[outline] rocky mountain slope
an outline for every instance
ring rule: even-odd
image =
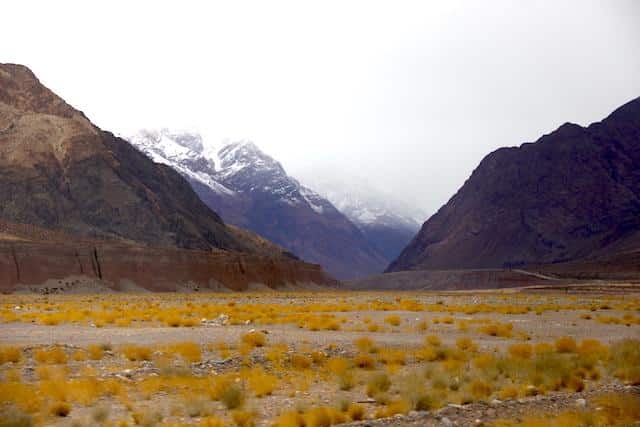
[[[97,245],[126,244],[144,251],[144,247],[199,250],[206,254],[212,251],[249,254],[278,261],[299,263],[301,269],[316,268],[320,273],[317,277],[322,281],[320,269],[294,260],[272,245],[265,245],[261,239],[247,237],[247,233],[226,226],[220,217],[202,202],[185,179],[169,167],[155,163],[124,140],[94,126],[86,117],[40,83],[29,69],[21,65],[0,64],[0,200],[0,219],[6,224],[16,224],[25,234],[8,234],[12,250],[28,241],[31,245],[43,242],[36,236],[46,234],[50,230],[63,237],[57,242],[68,244],[78,241],[89,241],[94,253],[98,251]],[[55,263],[39,257],[38,265],[28,264],[22,268],[22,278],[30,268],[44,270],[43,275],[47,275],[47,267]],[[136,267],[137,274],[153,274],[151,257]],[[181,269],[179,263],[173,267],[183,273],[183,280],[191,280],[187,269]],[[17,282],[4,274],[2,285],[9,286]],[[28,232],[30,228],[48,231],[42,233]],[[56,246],[50,246],[52,256]],[[10,256],[7,263],[12,264]]]
[[[387,261],[377,248],[366,239],[362,232],[327,200],[289,176],[280,163],[260,150],[255,144],[249,141],[227,142],[218,147],[204,147],[200,135],[186,132],[174,132],[165,129],[155,131],[143,130],[127,139],[156,162],[169,165],[186,177],[204,202],[221,215],[226,222],[251,230],[283,247],[305,260],[320,264],[330,273],[340,278],[352,278],[382,271]]]
[[[389,263],[395,259],[418,231],[427,214],[418,208],[408,206],[391,195],[383,193],[379,190],[369,185],[361,179],[334,171],[311,170],[304,173],[302,180],[328,199],[338,210],[345,214],[380,251]]]
[[[511,148],[502,148],[486,156],[459,191],[434,215],[424,224],[416,237],[390,266],[387,271],[492,268],[569,264],[576,271],[583,265],[600,265],[595,260],[604,258],[619,260],[627,254],[637,257],[637,250],[640,246],[640,97],[622,106],[602,121],[585,127],[567,123],[535,142]]]

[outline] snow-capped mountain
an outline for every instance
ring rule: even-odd
[[[218,192],[226,194],[233,194],[233,191],[221,185],[215,177],[216,172],[212,158],[204,154],[204,148],[201,136],[197,133],[187,132],[172,132],[167,129],[159,130],[142,130],[127,139],[137,148],[157,163],[168,165],[189,179],[200,182]]]
[[[421,225],[427,218],[427,214],[417,207],[412,207],[373,187],[363,180],[337,171],[317,170],[309,170],[304,173],[303,180],[326,198],[339,210],[347,216],[384,255],[390,262],[394,259],[417,233]]]
[[[362,231],[355,225],[329,201],[288,175],[280,163],[260,150],[253,142],[247,141],[226,142],[217,146],[205,145],[198,134],[187,132],[172,132],[166,129],[158,130],[143,130],[128,138],[131,143],[158,163],[167,164],[185,176],[203,201],[220,215],[225,222],[249,229],[274,242],[306,260],[320,264],[329,272],[338,278],[349,279],[381,271],[386,267],[387,259],[374,244],[367,240]]]

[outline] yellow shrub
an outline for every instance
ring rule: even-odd
[[[447,324],[453,324],[454,322],[454,318],[451,316],[446,316],[441,319],[442,323]]]
[[[360,368],[365,369],[372,369],[375,365],[375,360],[371,355],[367,354],[359,354],[354,357],[353,361],[354,365]]]
[[[307,369],[311,367],[312,361],[311,357],[302,354],[296,353],[291,355],[290,361],[292,366],[297,369]]]
[[[104,352],[103,348],[101,346],[97,345],[89,345],[88,350],[89,358],[93,360],[100,360],[103,358]]]
[[[425,343],[432,346],[439,346],[441,345],[441,341],[439,337],[435,335],[430,335],[425,338]]]
[[[358,350],[363,353],[365,353],[372,352],[376,350],[374,341],[371,338],[367,337],[361,337],[355,340],[355,345]]]
[[[326,427],[332,425],[331,413],[328,408],[324,407],[316,407],[318,408],[313,408],[305,412],[303,415],[304,422],[306,427]]]
[[[47,350],[47,349],[42,348],[35,351],[34,357],[37,362],[42,363],[65,364],[67,361],[67,357],[64,351],[59,347],[54,347]]]
[[[399,326],[401,323],[402,322],[400,317],[396,315],[391,315],[384,318],[385,322],[392,326]]]
[[[178,315],[169,315],[165,317],[164,321],[167,326],[174,327],[180,327],[182,318]]]
[[[385,364],[392,365],[404,365],[406,361],[406,353],[404,350],[394,349],[385,349],[380,352],[380,361]]]
[[[533,348],[531,345],[522,343],[523,344],[513,344],[509,346],[508,351],[512,357],[524,359],[528,359],[532,356],[533,352]]]
[[[469,322],[465,320],[461,320],[457,322],[458,327],[458,331],[459,330],[463,332],[467,332],[469,329]]]
[[[152,350],[148,347],[139,346],[135,345],[126,345],[122,348],[122,352],[125,356],[125,357],[131,361],[136,361],[151,360]]]
[[[492,355],[488,354],[481,354],[473,359],[473,364],[476,368],[481,369],[485,369],[492,365],[495,361],[495,359]]]
[[[577,349],[578,353],[585,356],[591,356],[603,359],[607,356],[609,352],[608,348],[599,341],[595,339],[586,339],[582,341]]]
[[[263,347],[266,343],[266,335],[260,331],[256,331],[252,330],[242,335],[241,339],[242,343],[246,344],[252,347]]]
[[[551,353],[554,349],[554,348],[551,344],[542,342],[543,343],[538,343],[534,346],[534,350],[536,354],[541,355],[539,354],[544,354]]]
[[[127,327],[131,325],[132,321],[130,318],[129,318],[123,317],[125,318],[120,318],[115,321],[115,325],[119,327]]]
[[[71,410],[71,406],[67,403],[58,401],[60,402],[55,402],[50,405],[49,409],[49,413],[52,415],[61,417],[65,417],[69,414]]]
[[[346,358],[340,357],[333,357],[327,360],[327,365],[328,371],[335,375],[341,375],[345,373],[349,368],[349,363]]]
[[[513,326],[512,324],[507,322],[505,323],[499,323],[490,323],[481,327],[480,327],[479,331],[487,335],[499,337],[508,338],[512,336]]]
[[[616,377],[633,385],[640,385],[640,340],[634,339],[626,339],[616,343],[611,348],[611,359],[609,362],[610,369]]]
[[[365,410],[363,406],[359,404],[353,403],[348,406],[346,413],[352,421],[359,421],[364,419],[365,414]]]
[[[255,423],[256,413],[252,411],[235,410],[231,412],[231,416],[233,421],[237,427],[255,427]]]
[[[22,379],[22,374],[20,369],[14,368],[9,368],[4,371],[4,381],[7,382],[20,382]]]
[[[416,330],[420,332],[422,332],[428,330],[428,321],[426,320],[421,320],[416,327]]]
[[[35,372],[39,380],[51,380],[64,381],[68,374],[68,369],[65,367],[59,367],[53,366],[46,365],[42,366],[35,367]]]
[[[293,411],[289,411],[281,414],[277,417],[271,425],[271,427],[306,427],[305,420],[301,414],[297,412]]]
[[[472,381],[470,385],[469,389],[473,397],[477,399],[484,399],[488,397],[492,391],[492,386],[485,381],[479,379],[475,379],[477,380]]]
[[[456,345],[460,351],[468,351],[472,352],[476,350],[477,348],[475,344],[471,338],[467,337],[461,337],[456,341]]]
[[[614,425],[618,426],[631,425],[637,425],[640,421],[640,397],[636,394],[608,394],[595,399],[594,405],[602,409],[598,413],[602,420],[600,425]]]
[[[369,379],[366,386],[366,392],[368,397],[374,397],[380,393],[388,391],[391,385],[391,382],[388,376],[384,373],[379,372],[372,375]]]
[[[193,342],[183,342],[179,343],[173,344],[167,347],[167,353],[173,353],[178,354],[181,358],[187,362],[191,363],[195,363],[201,361],[202,357],[202,353],[199,345]]]
[[[278,383],[278,379],[274,376],[266,373],[261,369],[257,368],[250,371],[247,375],[248,382],[250,387],[254,393],[256,397],[261,397],[271,395],[276,388]]]
[[[230,355],[230,350],[228,344],[222,341],[219,342],[215,344],[221,358],[228,358]]]
[[[86,352],[82,350],[78,350],[73,353],[72,358],[75,361],[86,361],[87,359],[87,352]]]
[[[0,365],[7,362],[18,363],[21,359],[21,349],[17,347],[2,347],[0,350]]]
[[[519,393],[517,388],[513,386],[507,386],[500,390],[498,397],[502,400],[515,399],[518,397]]]
[[[577,350],[577,345],[574,339],[566,336],[558,338],[555,342],[555,348],[558,353],[575,353]]]
[[[325,362],[326,356],[324,352],[322,351],[317,350],[311,352],[311,357],[313,362],[317,365],[321,365]]]
[[[245,397],[242,390],[234,383],[229,383],[229,385],[219,391],[218,395],[218,399],[224,404],[227,409],[236,409],[240,407],[244,404]]]
[[[387,406],[376,411],[375,415],[377,418],[390,417],[400,414],[404,414],[408,413],[411,408],[411,406],[409,402],[402,400],[395,400],[397,401],[390,402]]]
[[[414,354],[415,359],[419,361],[435,361],[437,358],[437,353],[435,349],[429,346],[425,346],[415,351]]]
[[[225,427],[225,424],[223,420],[217,417],[213,416],[208,416],[203,418],[202,418],[197,425],[197,427]]]

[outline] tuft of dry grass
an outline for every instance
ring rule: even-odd
[[[389,315],[391,316],[387,316],[384,320],[386,323],[392,326],[399,326],[402,322],[401,318],[397,315]]]
[[[311,367],[313,361],[311,357],[303,354],[295,353],[290,356],[290,362],[292,367],[296,369],[307,369]]]
[[[554,344],[555,348],[558,353],[575,353],[577,350],[577,345],[574,339],[570,337],[566,336],[565,337],[561,337],[556,340]]]
[[[68,416],[71,411],[71,406],[66,402],[65,402],[60,401],[52,403],[49,407],[49,413],[52,415],[60,417],[64,417]]]
[[[369,354],[357,354],[353,359],[353,364],[359,368],[364,369],[373,369],[375,366],[375,359]]]
[[[242,390],[238,385],[234,383],[230,383],[229,385],[220,390],[218,396],[219,400],[224,404],[227,409],[236,409],[242,407],[245,401],[245,396]]]
[[[198,362],[202,360],[202,353],[201,349],[199,345],[193,342],[180,342],[182,343],[177,343],[167,346],[165,350],[167,354],[175,354],[181,357],[185,361],[189,363],[194,363]]]
[[[98,345],[90,345],[87,350],[88,351],[88,355],[91,360],[100,360],[103,358],[104,354],[104,350],[102,346]]]
[[[143,346],[131,345],[126,345],[122,347],[122,352],[127,359],[131,361],[146,361],[151,360],[152,353],[152,349],[148,347]]]
[[[640,340],[634,339],[626,339],[613,345],[611,349],[611,359],[609,363],[609,368],[615,377],[632,385],[640,385]]]
[[[250,387],[256,397],[262,397],[271,395],[278,385],[278,378],[265,372],[260,368],[255,368],[245,373],[244,375],[247,380]]]
[[[0,365],[8,362],[15,363],[19,363],[21,359],[22,355],[21,349],[17,347],[8,346],[6,347],[0,347]]]
[[[62,364],[67,364],[67,358],[66,354],[62,348],[56,346],[49,349],[43,348],[36,350],[34,354],[34,359],[39,363]]]
[[[513,357],[523,359],[530,359],[533,353],[533,348],[530,344],[522,343],[513,344],[508,347],[508,353]]]
[[[251,347],[263,347],[266,343],[266,335],[259,331],[252,330],[242,335],[241,340],[242,343]]]
[[[366,392],[367,396],[372,397],[377,397],[380,393],[387,392],[391,386],[391,381],[387,374],[382,372],[377,372],[371,375],[366,385]]]
[[[368,337],[364,336],[355,340],[354,344],[358,350],[362,353],[374,353],[378,351],[377,347],[375,345],[374,341]]]
[[[479,328],[479,332],[490,336],[506,338],[510,338],[513,334],[513,326],[511,323],[507,322],[502,323],[498,322],[493,322],[488,324],[484,325]]]
[[[352,403],[348,405],[346,412],[349,418],[353,421],[359,421],[364,419],[365,415],[365,410],[363,406],[359,404],[355,403]]]

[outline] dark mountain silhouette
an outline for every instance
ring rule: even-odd
[[[602,121],[585,128],[569,122],[535,142],[511,148],[502,148],[486,156],[458,192],[434,215],[426,221],[417,235],[389,267],[387,271],[503,268],[566,263],[570,261],[574,270],[581,268],[579,260],[592,265],[599,257],[630,253],[640,248],[640,97],[622,106]]]

